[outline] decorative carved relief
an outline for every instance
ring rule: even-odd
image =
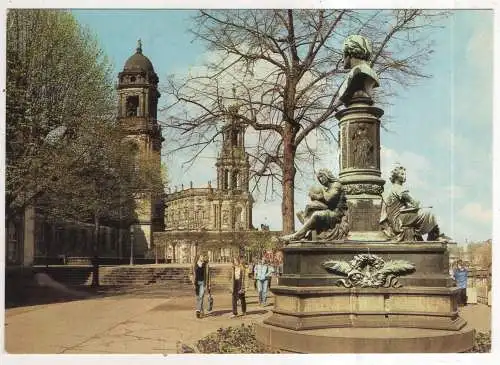
[[[402,286],[398,281],[398,276],[409,274],[415,271],[415,264],[404,260],[393,260],[385,262],[382,258],[376,255],[368,254],[360,254],[354,256],[351,261],[337,261],[331,260],[323,262],[322,266],[327,270],[347,277],[346,278],[337,280],[337,284],[347,288],[356,287],[393,287],[397,288]]]
[[[354,167],[361,168],[371,168],[375,167],[374,158],[374,146],[372,142],[368,136],[369,134],[369,129],[367,125],[363,123],[359,123],[354,131],[351,138],[352,140],[353,152],[352,150]]]
[[[344,189],[346,193],[346,194],[351,195],[368,194],[381,195],[383,192],[383,186],[382,186],[375,184],[347,184],[349,185],[344,185]]]

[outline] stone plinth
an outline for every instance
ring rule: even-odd
[[[457,289],[451,288],[416,287],[402,288],[350,288],[328,287],[289,287],[279,286],[272,289],[275,296],[275,304],[273,313],[264,323],[295,330],[302,330],[341,327],[395,327],[458,330],[465,326],[466,322],[458,316],[457,303],[455,299]]]
[[[278,350],[283,353],[454,353],[465,352],[471,348],[474,340],[474,329],[467,327],[459,331],[450,331],[407,328],[334,328],[314,330],[296,331],[264,324],[256,324],[256,335],[259,340],[274,350]]]
[[[415,272],[399,277],[398,281],[405,287],[411,286],[424,287],[453,287],[453,281],[449,274],[449,256],[446,243],[437,242],[406,242],[398,243],[358,242],[349,242],[323,243],[311,241],[302,242],[292,243],[283,248],[284,262],[283,274],[279,281],[281,286],[335,286],[337,282],[342,276],[327,272],[321,265],[324,261],[335,259],[336,260],[348,261],[358,254],[370,253],[378,256],[385,260],[405,260],[415,264]]]
[[[280,350],[299,352],[462,352],[473,346],[473,329],[465,329],[466,323],[458,314],[457,291],[449,274],[449,265],[447,245],[440,242],[405,242],[401,243],[355,242],[351,241],[328,243],[302,241],[290,244],[283,249],[284,259],[284,271],[278,285],[271,289],[275,297],[273,313],[259,327],[256,338],[263,343]],[[385,263],[398,261],[410,263],[413,269],[403,274],[395,274],[396,281],[389,281],[387,286],[360,287],[355,285],[346,288],[347,273],[328,271],[322,264],[327,261],[351,263],[355,256],[364,254],[375,256]],[[354,345],[345,345],[345,337],[352,337]],[[363,267],[364,275],[373,274],[372,268]]]

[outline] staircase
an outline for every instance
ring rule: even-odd
[[[101,286],[109,286],[127,288],[149,287],[153,288],[189,290],[192,289],[191,276],[191,264],[168,264],[164,265],[143,265],[131,266],[127,265],[109,266],[99,266],[99,282]],[[34,271],[47,273],[54,280],[62,284],[69,286],[89,286],[92,282],[92,266],[77,266],[60,265],[56,266],[36,266]],[[212,288],[215,290],[230,290],[231,264],[215,264],[210,267]]]
[[[99,271],[100,290],[107,294],[116,291],[120,293],[135,293],[144,296],[171,296],[171,290],[194,293],[190,277],[191,273],[191,265],[185,265],[165,264],[167,265],[109,266],[100,266]],[[29,305],[54,302],[60,299],[67,300],[67,295],[49,287],[40,285],[35,279],[35,273],[45,273],[54,281],[71,289],[82,291],[87,291],[92,282],[92,266],[76,266],[59,265],[55,266],[35,266],[29,269],[6,270],[5,302],[6,308],[22,305]],[[212,291],[226,291],[230,289],[231,264],[215,264],[210,267],[211,275]]]
[[[100,285],[106,286],[129,287],[138,287],[143,286],[156,287],[160,287],[164,289],[174,289],[187,290],[192,288],[191,275],[191,265],[180,265],[156,266],[122,266],[104,267],[100,268]],[[210,268],[212,283],[212,287],[214,290],[230,288],[230,275],[231,265],[218,265]]]

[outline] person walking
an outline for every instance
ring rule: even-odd
[[[246,315],[246,300],[245,296],[247,279],[246,278],[247,272],[245,266],[239,257],[235,257],[233,261],[231,282],[232,292],[232,311],[233,313],[232,318],[238,316],[237,305],[239,299],[241,304],[242,315]]]
[[[192,275],[196,298],[196,317],[201,319],[204,315],[204,297],[205,291],[210,292],[210,277],[208,261],[203,254],[200,254],[194,262]]]
[[[257,284],[257,289],[259,296],[259,305],[264,306],[266,305],[268,285],[268,281],[269,281],[273,271],[271,267],[266,262],[265,258],[262,257],[260,262],[255,266],[254,271],[254,276],[256,280]]]
[[[458,298],[458,306],[467,306],[467,289],[468,271],[465,267],[462,260],[457,260],[457,267],[454,271],[454,277],[456,284],[459,289]]]
[[[269,283],[268,290],[270,290],[272,286],[273,282],[273,280],[277,280],[277,272],[278,274],[277,268],[277,264],[275,259],[273,257],[273,260],[269,261],[273,264],[268,266],[271,266],[272,272],[271,276],[268,281]]]
[[[256,259],[253,259],[252,262],[250,270],[251,274],[251,278],[253,282],[255,292],[256,290],[257,292],[257,281],[255,277],[255,268],[257,264]]]

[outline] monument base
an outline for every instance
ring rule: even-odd
[[[360,288],[322,287],[289,287],[279,286],[272,289],[275,296],[273,314],[263,323],[294,330],[305,330],[338,327],[397,327],[435,329],[456,331],[464,327],[466,323],[458,314],[456,300],[457,288],[416,287],[404,288]]]
[[[464,352],[472,348],[474,341],[475,329],[467,327],[459,331],[452,331],[406,328],[336,328],[296,331],[260,323],[255,325],[257,340],[272,350],[287,353],[457,353]]]
[[[305,353],[340,352],[344,353],[439,352],[463,352],[473,347],[474,330],[466,327],[466,322],[458,315],[457,290],[449,273],[447,244],[440,242],[385,242],[349,241],[337,242],[301,241],[292,243],[283,248],[284,262],[284,273],[279,279],[279,284],[271,289],[274,295],[275,301],[272,315],[258,325],[257,338],[263,344],[282,351]],[[397,268],[406,266],[413,269],[400,275]],[[387,278],[388,273],[394,273],[390,280],[374,281],[379,277]],[[331,265],[338,268],[334,271],[328,270]],[[357,277],[349,276],[351,272],[356,272]]]

